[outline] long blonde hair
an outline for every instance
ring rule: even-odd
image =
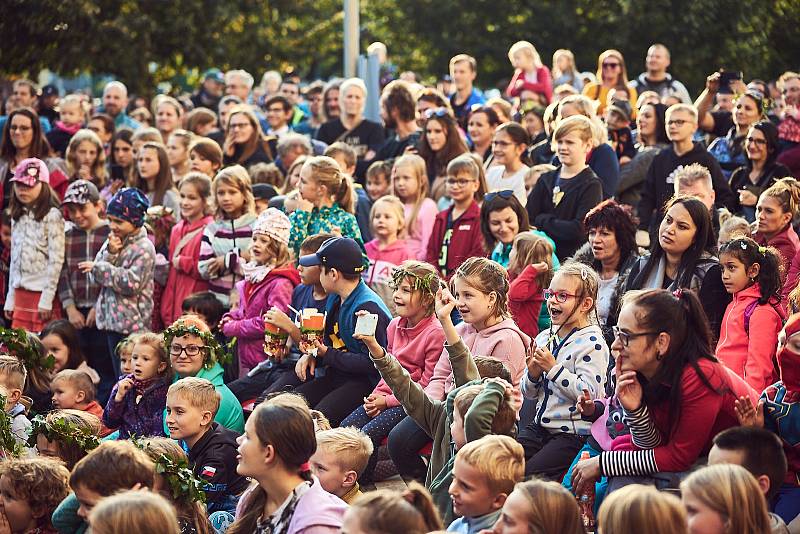
[[[346,211],[352,214],[355,213],[356,194],[353,185],[348,176],[343,173],[338,163],[333,158],[326,156],[315,156],[305,160],[304,167],[309,167],[312,172],[312,178],[319,186],[325,186],[329,194],[333,199],[337,203]]]
[[[238,189],[244,197],[243,213],[255,214],[255,204],[250,177],[246,169],[240,165],[232,165],[221,170],[217,174],[212,183],[213,187],[214,202],[217,206],[216,211],[216,217],[224,220],[227,216],[222,209],[216,199],[217,191],[220,184]]]
[[[90,170],[92,181],[99,189],[104,188],[106,181],[106,157],[102,141],[94,131],[87,129],[80,129],[71,138],[65,153],[65,158],[67,162],[67,172],[71,179],[76,178],[79,170],[76,153],[80,144],[85,141],[91,142],[95,147],[97,151],[97,156]]]
[[[689,494],[722,516],[727,524],[726,533],[731,534],[768,534],[771,530],[767,507],[765,498],[755,478],[743,467],[730,464],[718,464],[705,467],[689,475],[680,485],[683,496]]]
[[[640,534],[646,532],[650,534],[687,534],[687,521],[686,512],[678,498],[665,492],[660,492],[651,486],[633,484],[624,487],[608,495],[604,500],[599,510],[598,519],[602,531],[615,534]]]
[[[519,275],[526,266],[536,263],[546,263],[549,268],[545,271],[541,272],[537,275],[536,280],[540,288],[548,287],[554,275],[552,258],[553,254],[553,247],[547,239],[533,231],[521,232],[514,238],[512,248],[515,252],[514,260],[509,262],[507,269],[509,273],[513,273]]]
[[[428,196],[429,182],[427,175],[425,160],[417,154],[407,154],[396,159],[392,167],[391,180],[391,184],[392,194],[399,197],[395,189],[394,182],[395,173],[398,168],[404,166],[410,167],[418,183],[418,189],[416,198],[413,203],[413,207],[408,219],[405,231],[405,236],[411,235],[416,228],[417,224],[417,219],[423,203]]]

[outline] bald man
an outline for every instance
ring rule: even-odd
[[[103,111],[114,118],[116,129],[123,128],[127,128],[135,131],[141,126],[137,121],[127,116],[126,109],[128,102],[128,92],[126,87],[122,82],[116,81],[112,81],[105,85],[103,93]]]
[[[673,78],[667,71],[671,60],[670,53],[666,46],[657,43],[652,45],[648,50],[646,58],[646,71],[629,83],[640,95],[645,91],[655,91],[662,99],[673,96],[683,103],[692,103],[691,98],[685,86],[679,81]]]

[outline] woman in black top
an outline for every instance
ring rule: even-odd
[[[732,190],[737,194],[736,205],[736,212],[752,223],[755,219],[755,207],[759,197],[764,190],[768,188],[778,179],[791,175],[789,169],[776,161],[779,152],[777,128],[767,119],[756,123],[750,128],[744,142],[746,158],[746,164],[736,169],[731,176],[729,184]]]
[[[246,168],[257,163],[268,163],[273,162],[274,146],[271,146],[270,139],[263,134],[259,121],[254,113],[249,107],[241,106],[236,106],[231,111],[228,117],[228,127],[223,149],[225,165],[238,164]],[[276,139],[272,138],[273,145]]]

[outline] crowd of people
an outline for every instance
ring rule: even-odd
[[[495,532],[751,534],[800,533],[800,238],[800,73],[786,72],[772,82],[722,70],[709,75],[697,100],[669,71],[670,51],[659,43],[649,47],[643,74],[629,79],[624,56],[615,49],[599,54],[596,73],[579,73],[570,50],[556,50],[549,69],[532,43],[521,40],[508,49],[514,76],[502,95],[488,99],[475,85],[477,60],[459,53],[436,87],[422,85],[413,72],[381,77],[380,122],[364,118],[368,87],[358,78],[308,82],[269,70],[257,87],[248,71],[208,69],[195,93],[133,98],[121,81],[108,82],[99,100],[18,78],[0,116],[0,287],[4,311],[0,333],[0,533],[360,533]],[[407,482],[407,492],[373,488],[398,474]],[[370,46],[385,61],[385,46]]]

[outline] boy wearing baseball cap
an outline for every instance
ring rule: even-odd
[[[295,390],[305,396],[311,406],[320,411],[336,426],[359,405],[378,383],[380,376],[371,362],[369,351],[363,343],[353,338],[357,319],[356,313],[362,311],[377,315],[377,324],[374,335],[380,345],[385,346],[387,342],[386,333],[392,315],[379,296],[364,283],[361,277],[365,267],[360,246],[352,238],[334,237],[325,241],[316,253],[300,257],[299,264],[304,267],[321,266],[320,281],[328,296],[324,334],[324,344],[317,342],[317,355],[303,354],[296,367],[298,377],[305,382]],[[321,372],[315,374],[317,367]]]
[[[108,358],[105,337],[97,330],[95,322],[95,305],[100,289],[97,285],[91,282],[89,274],[80,272],[78,265],[82,262],[94,260],[110,233],[108,222],[100,217],[102,205],[97,187],[90,181],[80,179],[71,183],[68,187],[61,205],[69,215],[65,239],[65,257],[58,284],[58,294],[70,322],[78,331],[82,353],[86,356],[88,365],[99,373],[101,381],[98,387],[97,396],[101,404],[105,404],[111,387],[117,378]]]
[[[110,201],[106,210],[110,226],[110,234],[93,261],[87,261],[77,264],[81,274],[91,274],[91,280],[101,287],[96,306],[96,325],[106,339],[106,354],[110,354],[113,360],[115,378],[121,374],[120,363],[115,351],[117,344],[127,335],[149,330],[153,308],[153,276],[155,261],[155,249],[143,226],[146,212],[150,204],[144,193],[135,188],[124,188],[117,192]]]

